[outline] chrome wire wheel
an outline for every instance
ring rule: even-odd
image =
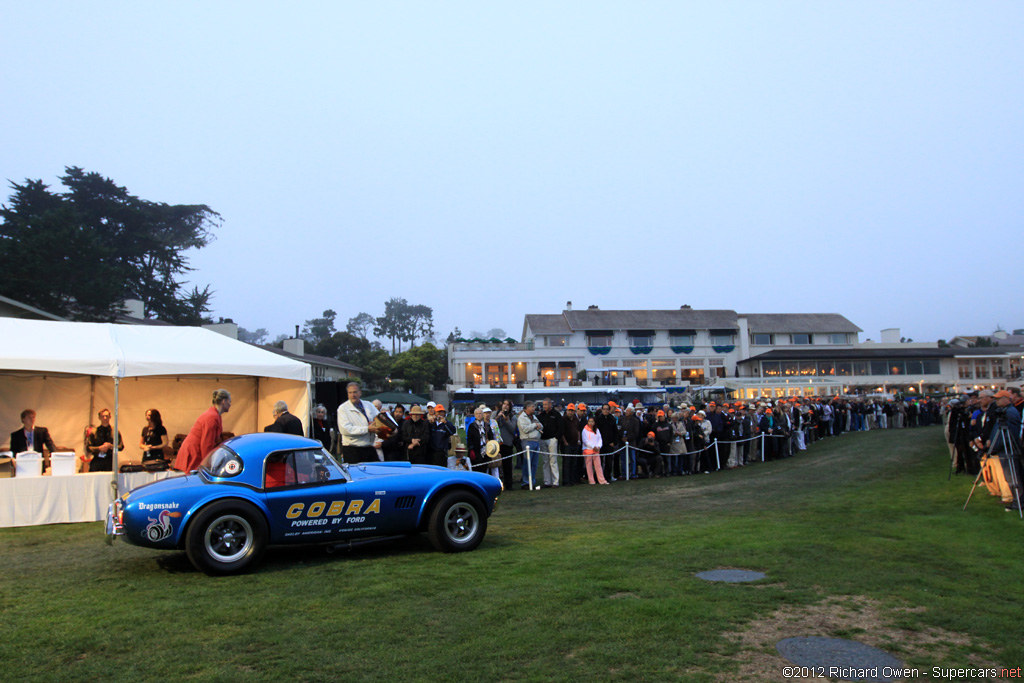
[[[445,515],[444,526],[446,535],[451,542],[458,544],[463,544],[472,540],[476,534],[479,526],[479,517],[476,508],[470,504],[463,501],[450,507]]]
[[[215,518],[206,528],[204,536],[204,545],[209,557],[219,562],[228,563],[234,562],[245,556],[252,549],[254,536],[252,526],[245,518],[235,514],[227,514]]]

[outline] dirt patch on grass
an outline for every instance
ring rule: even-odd
[[[609,594],[608,599],[619,599],[628,598],[639,599],[638,595],[632,592],[617,592],[610,595]]]
[[[785,638],[818,636],[854,640],[888,652],[902,660],[905,666],[918,668],[923,674],[933,667],[1001,669],[999,665],[984,656],[969,657],[967,661],[948,662],[944,654],[953,648],[960,649],[971,645],[986,651],[990,649],[983,643],[974,643],[965,635],[940,629],[923,627],[913,630],[897,628],[891,623],[901,614],[921,613],[920,608],[886,609],[877,601],[862,597],[833,597],[813,606],[783,607],[762,620],[751,622],[743,632],[724,634],[727,640],[739,646],[739,652],[729,658],[738,665],[738,670],[720,675],[718,681],[784,681],[783,668],[793,664],[777,653],[776,644]],[[821,682],[842,679],[816,678]],[[1000,678],[979,679],[971,680],[1005,680]]]

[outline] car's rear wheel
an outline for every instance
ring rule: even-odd
[[[480,544],[486,532],[487,522],[486,510],[478,497],[465,491],[454,491],[443,495],[433,508],[428,526],[429,537],[434,547],[443,552],[459,552],[473,550]]]
[[[219,575],[239,573],[249,568],[259,560],[266,548],[268,539],[268,529],[262,514],[252,504],[237,500],[227,500],[213,503],[200,511],[190,525],[186,537],[186,552],[190,560],[196,568],[210,575]]]

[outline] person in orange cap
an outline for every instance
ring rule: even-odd
[[[775,460],[778,451],[776,441],[777,441],[776,434],[778,431],[778,422],[774,415],[772,408],[766,408],[759,422],[760,431],[765,435],[763,442],[764,446],[763,459],[768,460]]]
[[[563,417],[562,430],[560,439],[562,456],[562,486],[572,486],[581,482],[584,466],[584,460],[580,456],[582,452],[581,429],[586,423],[581,424],[576,413],[577,406],[570,402],[566,407]]]
[[[643,477],[650,478],[657,476],[663,476],[664,470],[664,460],[660,451],[660,447],[654,431],[649,431],[644,438],[641,439],[636,457],[638,472],[643,472]]]

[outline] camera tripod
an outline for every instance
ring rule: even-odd
[[[1015,436],[1011,432],[1005,418],[999,418],[995,433],[990,441],[989,458],[995,457],[1007,465],[1002,468],[1004,477],[1008,479],[1008,484],[1013,495],[1015,506],[1021,519],[1024,519],[1024,509],[1022,509],[1020,481],[1018,474],[1018,465],[1021,459],[1020,450]],[[965,511],[984,473],[986,468],[982,467],[973,485],[963,508]],[[992,449],[997,443],[1003,446],[1004,453],[992,454]],[[1005,477],[1008,469],[1010,477]]]

